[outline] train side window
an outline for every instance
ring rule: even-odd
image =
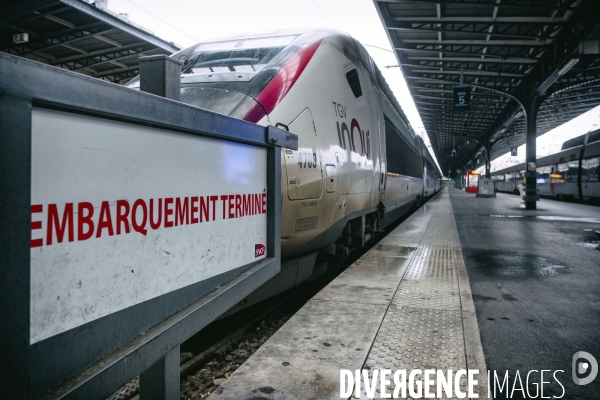
[[[574,162],[572,161],[567,163],[567,165],[566,178],[567,182],[577,183],[578,180],[579,168],[578,162],[576,161]]]
[[[567,163],[562,163],[557,165],[557,172],[559,173],[563,173],[561,174],[566,175],[567,170],[568,172],[569,167]]]
[[[538,171],[538,177],[545,183],[549,182],[550,176],[551,172],[552,174],[553,168],[551,167],[548,166],[544,167],[538,168],[537,173]]]
[[[593,158],[589,159],[583,160],[582,165],[583,169],[582,174],[583,181],[588,182],[598,182],[600,173],[600,158]]]
[[[358,98],[362,96],[362,89],[361,87],[357,69],[355,68],[346,73],[346,77],[352,91],[355,97]]]
[[[409,176],[422,179],[424,170],[421,157],[400,135],[390,120],[384,117],[385,123],[386,156],[387,164],[387,172],[402,175]]]

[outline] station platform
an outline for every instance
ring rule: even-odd
[[[486,370],[475,312],[448,189],[445,189],[424,205],[314,297],[212,394],[210,399],[340,399],[340,370],[412,369],[471,369]],[[487,386],[481,381],[476,391],[484,399]],[[466,392],[466,381],[461,379],[461,388]],[[367,398],[363,384],[362,398]]]
[[[544,396],[569,399],[600,399],[600,377],[585,385],[577,385],[572,378],[572,365],[574,354],[583,350],[600,361],[600,248],[600,240],[594,232],[600,230],[600,207],[541,198],[535,210],[520,209],[520,196],[498,192],[497,198],[479,198],[452,187],[449,192],[474,301],[487,368],[500,374],[509,371],[511,385],[518,370],[525,386],[525,377],[529,371],[539,371],[530,375],[530,395],[525,398],[534,398],[533,382],[540,384],[540,370],[554,371],[560,384],[549,373],[545,374]],[[518,391],[511,398],[521,398]]]
[[[446,188],[429,201],[315,296],[211,395],[211,399],[340,399],[340,370],[379,369],[401,370],[430,369],[452,370],[475,369],[496,373],[501,381],[507,373],[510,392],[495,398],[535,398],[536,387],[539,396],[574,399],[599,398],[600,378],[586,385],[577,385],[571,377],[573,355],[580,351],[600,356],[600,261],[599,240],[594,232],[600,229],[600,207],[542,199],[537,204],[537,210],[522,209],[519,196],[499,193],[496,198],[478,198],[455,188]],[[487,398],[487,382],[483,373],[475,392],[482,398]],[[366,395],[363,386],[361,398],[373,398]]]

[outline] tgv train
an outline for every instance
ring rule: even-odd
[[[285,124],[299,139],[299,151],[282,149],[282,205],[281,240],[283,261],[281,273],[252,295],[248,303],[255,302],[317,276],[325,271],[327,257],[347,255],[352,249],[363,246],[375,233],[441,189],[441,175],[421,138],[416,135],[382,75],[363,46],[347,34],[329,29],[300,31],[280,30],[266,34],[239,36],[199,44],[172,55],[183,62],[181,80],[181,101],[195,106],[263,125]],[[139,78],[127,85],[139,89]]]
[[[561,152],[537,159],[537,187],[541,196],[559,199],[573,199],[597,204],[600,200],[600,129],[564,142]],[[496,191],[518,193],[517,185],[523,181],[526,165],[524,163],[491,173],[491,177],[496,181]]]

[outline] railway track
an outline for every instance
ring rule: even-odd
[[[215,321],[181,345],[181,364],[180,371],[182,400],[192,400],[205,399],[216,389],[290,318],[310,299],[334,279],[349,266],[373,247],[386,235],[412,214],[410,212],[394,223],[363,248],[352,252],[345,260],[330,265],[324,275],[312,281],[301,285],[222,320]],[[138,376],[105,400],[139,400],[139,379]]]

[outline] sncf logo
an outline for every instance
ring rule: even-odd
[[[255,244],[255,258],[262,256],[264,256],[266,251],[266,247],[262,244]]]

